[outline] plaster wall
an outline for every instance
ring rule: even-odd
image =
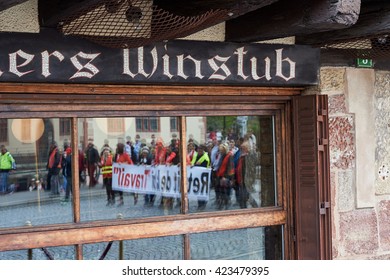
[[[18,5],[17,5],[6,10],[0,12],[0,32],[18,32],[35,33],[39,33],[38,12],[38,0],[31,0]]]
[[[372,69],[338,68],[325,67],[321,69],[319,90],[320,94],[327,94],[329,98],[329,120],[330,142],[331,173],[332,211],[332,227],[333,259],[390,259],[390,182],[389,178],[390,156],[390,148],[388,144],[390,133],[390,72],[376,71]]]

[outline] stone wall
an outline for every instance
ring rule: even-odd
[[[382,72],[369,69],[343,68],[326,68],[321,68],[320,84],[317,92],[329,95],[330,161],[331,165],[332,219],[333,259],[390,259],[390,149],[389,143],[390,139],[390,72]]]

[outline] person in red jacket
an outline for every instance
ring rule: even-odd
[[[232,185],[232,181],[234,178],[235,171],[234,168],[233,155],[229,148],[228,144],[224,143],[219,145],[219,152],[218,156],[219,164],[217,172],[216,170],[216,175],[218,179],[218,183],[215,189],[218,207],[221,211],[223,208],[228,209],[230,202],[230,198]]]
[[[118,143],[117,146],[116,153],[114,158],[114,162],[121,163],[129,164],[133,165],[133,162],[130,157],[126,152],[125,154],[125,145],[122,143]],[[121,206],[124,204],[123,197],[123,193],[122,191],[118,191],[119,195],[119,201],[117,205],[117,206]],[[134,201],[135,205],[137,203],[136,201],[136,197],[135,195]]]
[[[156,141],[156,146],[155,146],[153,163],[154,165],[165,164],[166,162],[166,149],[164,146],[164,144],[161,138],[159,137]]]

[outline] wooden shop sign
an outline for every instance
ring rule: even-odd
[[[64,36],[52,31],[39,34],[11,33],[0,33],[0,82],[33,82],[115,84],[182,84],[203,85],[214,84],[264,86],[295,86],[314,85],[318,83],[319,63],[319,50],[308,46],[263,44],[246,44],[177,40],[157,43],[152,45],[131,49],[116,49],[106,48],[76,37]]]

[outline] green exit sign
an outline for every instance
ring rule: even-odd
[[[358,58],[357,61],[357,67],[364,68],[371,68],[373,67],[373,63],[372,59],[366,59]]]

